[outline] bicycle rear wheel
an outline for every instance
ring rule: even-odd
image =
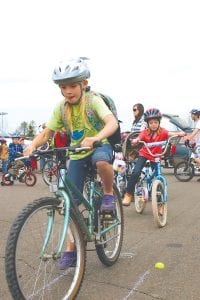
[[[191,180],[194,176],[195,172],[194,171],[194,166],[186,161],[183,161],[175,165],[174,170],[174,174],[177,179],[182,182],[187,182]]]
[[[163,184],[160,180],[156,180],[153,182],[152,189],[152,208],[154,220],[155,224],[159,227],[163,227],[166,225],[167,219],[167,202],[164,202],[164,188]]]
[[[44,182],[48,185],[53,184],[51,183],[56,183],[57,181],[57,173],[58,169],[57,167],[57,163],[56,161],[52,159],[48,159],[48,161],[47,159],[42,170],[42,177]]]
[[[146,204],[148,200],[148,191],[146,186],[145,186],[143,182],[142,185],[140,185],[141,183],[139,181],[139,184],[136,184],[134,198],[135,202],[134,200],[135,208],[136,212],[142,214],[146,206]]]
[[[114,189],[114,194],[116,201],[116,210],[114,215],[99,215],[100,224],[101,228],[101,231],[105,230],[112,225],[117,221],[118,221],[118,225],[114,226],[113,228],[101,235],[100,240],[101,241],[96,241],[96,251],[99,258],[102,263],[107,266],[112,266],[118,259],[121,251],[123,239],[124,223],[124,218],[122,206],[121,199],[119,192],[116,186],[114,184],[113,191]]]
[[[70,215],[70,227],[73,237],[77,254],[77,260],[74,266],[64,270],[58,269],[58,259],[56,255],[57,248],[61,234],[63,222],[63,215],[60,215],[59,200],[54,198],[45,197],[37,200],[27,206],[19,215],[13,224],[10,231],[7,242],[5,258],[5,266],[7,282],[12,296],[14,300],[29,299],[35,300],[42,299],[74,299],[78,293],[84,276],[86,259],[85,246],[82,233],[76,220],[73,214]],[[47,232],[48,215],[53,215],[54,217],[52,228],[45,253],[40,254]],[[64,250],[67,248],[65,243]],[[66,244],[68,239],[65,240]]]

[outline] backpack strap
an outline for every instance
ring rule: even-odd
[[[102,129],[104,125],[103,126],[103,121],[100,120],[95,113],[95,110],[94,112],[92,104],[93,100],[93,97],[96,96],[101,97],[100,95],[92,91],[90,91],[86,93],[86,104],[85,108],[87,117],[90,124],[98,131]]]
[[[64,98],[60,105],[61,116],[66,129],[67,134],[70,134],[70,132],[67,119],[66,112],[66,107],[67,103]]]

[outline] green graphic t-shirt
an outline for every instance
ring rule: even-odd
[[[93,113],[91,113],[91,118],[92,118],[91,122],[84,123],[81,117],[80,106],[79,104],[72,106],[72,120],[73,130],[71,133],[71,146],[74,146],[80,144],[82,140],[86,137],[92,137],[96,135],[104,126],[103,119],[108,115],[112,113],[104,102],[103,99],[98,96],[94,95],[92,99],[92,107]],[[62,127],[66,127],[66,125],[61,112],[61,107],[63,100],[56,105],[56,106],[49,121],[47,123],[47,127],[55,131],[59,131]],[[88,151],[90,152],[75,154],[77,155],[71,155],[70,158],[75,160],[86,157],[92,153],[92,151]],[[101,141],[104,143],[108,143],[107,139]],[[88,118],[88,116],[85,117]]]

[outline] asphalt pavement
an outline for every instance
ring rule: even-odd
[[[83,284],[77,299],[82,300],[105,300],[109,299],[122,300],[128,299],[143,300],[157,299],[168,300],[196,300],[200,299],[200,286],[199,282],[200,260],[200,199],[199,195],[200,185],[196,177],[187,183],[178,182],[172,174],[172,170],[165,171],[168,184],[168,220],[167,225],[163,228],[156,227],[153,221],[151,203],[150,201],[142,215],[136,213],[133,203],[130,207],[124,208],[125,218],[125,231],[122,251],[118,261],[113,267],[106,267],[102,265],[97,256],[95,251],[87,251],[87,260],[86,271]],[[38,180],[34,187],[28,187],[21,183],[15,182],[14,186],[6,187],[0,185],[0,238],[0,300],[10,300],[11,297],[6,284],[4,266],[5,246],[8,233],[11,224],[16,216],[25,205],[31,201],[40,197],[50,195],[48,188],[43,182],[40,175],[36,175]],[[155,262],[161,262],[165,264],[165,268],[160,270],[154,268]],[[90,244],[89,249],[94,249]]]

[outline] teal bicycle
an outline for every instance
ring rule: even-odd
[[[167,222],[167,183],[165,178],[162,173],[161,164],[161,158],[168,150],[171,145],[177,143],[180,138],[181,137],[173,136],[166,141],[150,143],[145,143],[144,141],[140,141],[141,145],[145,146],[149,154],[155,158],[155,162],[152,169],[152,164],[147,160],[146,164],[142,171],[141,175],[135,187],[135,206],[136,212],[141,214],[145,208],[147,202],[151,199],[153,216],[155,224],[159,227],[164,227]],[[163,146],[163,150],[161,154],[153,154],[150,149],[156,146]]]
[[[5,257],[5,267],[8,286],[14,300],[29,299],[74,299],[77,295],[79,291],[84,277],[86,262],[86,249],[88,241],[94,243],[96,252],[101,262],[107,266],[111,266],[118,260],[122,246],[124,225],[124,219],[120,195],[118,190],[114,184],[113,188],[116,201],[116,208],[114,212],[109,214],[105,214],[100,211],[101,200],[103,191],[101,181],[98,177],[96,171],[91,167],[89,167],[89,175],[85,184],[83,195],[79,191],[66,175],[65,162],[59,165],[57,185],[50,185],[50,189],[54,192],[54,196],[50,197],[44,197],[34,201],[26,206],[18,216],[12,225],[8,236]],[[59,259],[66,250],[69,243],[73,243],[76,251],[77,258],[75,264],[65,270],[58,269],[58,263]],[[68,153],[78,153],[89,150],[88,148],[72,147],[62,148]],[[49,153],[56,155],[63,149],[58,148],[46,151]],[[80,203],[79,208],[73,199],[75,193]],[[34,154],[39,155],[39,151]]]

